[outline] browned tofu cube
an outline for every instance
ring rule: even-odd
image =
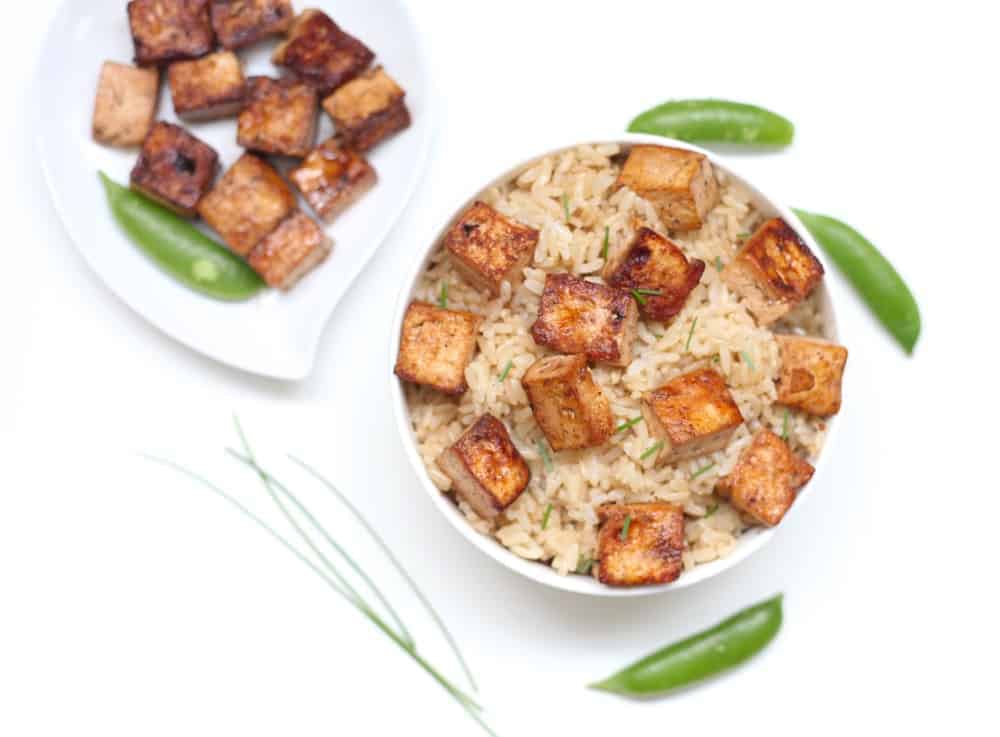
[[[243,105],[245,81],[239,58],[233,52],[223,51],[195,60],[175,62],[168,68],[168,79],[175,111],[181,117],[189,121],[207,120],[236,115]]]
[[[247,80],[243,109],[238,118],[238,143],[248,149],[264,153],[296,157],[305,157],[315,143],[318,113],[318,100],[315,90],[303,83],[290,79],[274,79],[266,77],[251,77]]]
[[[710,162],[704,155],[687,150],[655,145],[636,145],[631,150],[619,175],[618,184],[628,187],[656,207],[665,226],[672,231],[685,231],[696,230],[703,225],[708,214],[719,202],[719,188]]]
[[[781,370],[776,383],[779,403],[800,409],[812,415],[825,416],[836,414],[840,410],[842,378],[848,354],[847,349],[834,343],[817,338],[777,334],[776,338],[781,354]]]
[[[733,433],[744,421],[739,408],[733,399],[721,374],[711,369],[701,369],[678,376],[645,396],[641,404],[642,415],[652,436],[664,443],[658,454],[658,461],[673,463],[711,453],[724,447]]]
[[[611,586],[633,586],[668,583],[677,579],[683,571],[682,555],[685,545],[683,510],[679,506],[663,502],[602,505],[598,511],[601,526],[597,537],[598,581]]]
[[[456,268],[471,284],[496,296],[500,294],[501,286],[504,281],[509,281],[514,289],[523,281],[523,269],[532,262],[539,237],[538,231],[507,218],[485,203],[477,201],[467,210],[451,228],[444,239],[444,244]]]
[[[583,353],[591,360],[621,367],[627,366],[631,362],[632,350],[638,322],[638,311],[635,301],[628,292],[581,279],[565,273],[547,275],[539,306],[538,317],[531,329],[532,337],[537,344],[546,346],[557,352],[571,354]]]
[[[295,196],[288,185],[271,165],[253,154],[244,154],[223,176],[212,190],[203,199],[198,207],[198,212],[204,219],[223,239],[232,251],[245,257],[288,216],[296,209]]]
[[[285,33],[291,26],[294,19],[294,11],[290,0],[211,0],[211,22],[219,42],[224,48],[234,50],[250,45],[268,37]]]
[[[294,21],[287,38],[274,52],[272,60],[277,65],[286,67],[325,95],[357,76],[367,68],[374,58],[373,52],[358,39],[345,32],[325,13],[316,9],[310,9],[302,12]]]
[[[741,454],[736,464],[728,475],[718,481],[715,489],[717,494],[728,501],[738,510],[764,525],[773,526],[779,523],[793,503],[799,490],[811,479],[814,469],[811,465],[797,457],[783,440],[773,432],[765,429],[758,432],[751,443]]]
[[[346,83],[324,100],[323,106],[333,120],[338,134],[344,142],[359,151],[366,151],[382,140],[408,127],[412,121],[404,100],[405,91],[379,66]]]
[[[698,285],[705,268],[705,263],[698,259],[688,260],[678,246],[649,228],[641,227],[628,247],[609,262],[604,271],[604,277],[609,285],[625,290],[644,290],[639,294],[640,310],[648,320],[668,322],[681,311],[690,293]]]
[[[551,356],[539,359],[528,369],[522,380],[522,385],[530,401],[535,419],[545,435],[551,448],[556,451],[597,446],[607,441],[613,431],[613,418],[608,400],[593,378],[584,354],[569,356]]]
[[[808,296],[822,280],[825,270],[809,248],[782,218],[774,218],[764,223],[742,246],[735,257],[722,271],[722,279],[731,289],[744,299],[749,309],[761,325],[769,325],[782,317]]]
[[[494,518],[518,498],[530,482],[530,469],[511,440],[504,424],[490,414],[481,417],[447,450],[437,460],[438,467],[452,480],[452,489],[456,495],[468,503],[475,512],[486,519]]]
[[[375,171],[364,157],[344,145],[334,135],[307,155],[303,162],[289,173],[289,177],[318,216],[326,222],[330,222],[359,199],[375,185],[377,178]]]
[[[248,257],[248,263],[265,281],[269,286],[285,290],[289,289],[327,257],[331,249],[330,241],[316,222],[303,213],[297,212],[287,218],[271,233],[253,248]]]
[[[125,147],[141,145],[153,125],[158,100],[159,72],[154,68],[138,68],[109,61],[103,64],[100,75],[92,120],[92,133],[95,140],[105,145]]]
[[[134,46],[136,63],[143,66],[169,63],[177,60],[198,58],[210,52],[214,44],[214,37],[209,14],[209,0],[133,0],[126,5]]]
[[[470,312],[442,309],[423,302],[414,302],[409,306],[403,321],[399,351],[395,368],[396,375],[404,381],[429,386],[449,395],[461,395],[468,389],[465,371],[475,352],[477,335],[482,318]]]
[[[185,217],[195,217],[197,205],[211,186],[218,169],[218,156],[214,149],[178,126],[159,121],[152,128],[143,143],[138,160],[131,173],[131,187]]]

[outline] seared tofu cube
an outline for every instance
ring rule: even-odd
[[[289,177],[318,216],[326,222],[330,222],[359,199],[375,185],[377,178],[375,171],[363,156],[345,146],[334,136],[327,140],[310,153],[298,166],[289,173]]]
[[[323,102],[323,106],[333,120],[338,134],[347,144],[359,151],[366,151],[384,139],[408,127],[412,121],[404,100],[405,91],[379,66],[344,84]]]
[[[240,111],[243,102],[245,82],[240,60],[233,52],[223,51],[196,60],[176,62],[169,66],[168,79],[175,112],[187,121],[206,120],[235,115]]]
[[[705,263],[698,259],[688,260],[681,249],[671,241],[646,227],[641,227],[628,247],[609,262],[604,271],[605,279],[610,286],[628,290],[642,290],[656,294],[641,294],[640,310],[647,319],[662,322],[669,322],[680,312],[692,290],[698,285],[705,268]]]
[[[500,294],[501,286],[504,281],[509,281],[514,289],[523,281],[523,269],[531,263],[539,237],[538,231],[507,218],[485,203],[476,201],[448,231],[443,243],[449,253],[456,268],[471,284],[496,296]]]
[[[199,205],[198,212],[204,219],[223,239],[232,251],[244,257],[296,209],[295,197],[289,186],[272,166],[253,154],[244,154],[222,177],[212,191],[205,196]]]
[[[331,249],[330,241],[316,222],[303,213],[297,212],[287,218],[271,233],[253,248],[248,257],[248,263],[265,281],[269,286],[285,290],[289,289],[327,257]]]
[[[637,329],[638,311],[635,301],[628,292],[581,279],[565,273],[547,275],[539,306],[538,317],[530,330],[534,341],[557,352],[569,354],[583,353],[591,360],[619,367],[627,366],[631,361],[633,343]]]
[[[238,118],[238,143],[245,148],[264,153],[296,157],[305,157],[315,143],[318,113],[318,99],[314,90],[306,84],[290,79],[274,79],[260,76],[248,78],[246,85],[244,107]]]
[[[395,370],[396,375],[404,381],[429,386],[449,395],[462,395],[468,388],[465,371],[475,353],[477,334],[482,317],[469,312],[443,309],[423,302],[412,302],[404,317],[398,354]]]
[[[100,75],[92,120],[92,135],[95,140],[106,145],[124,147],[141,145],[153,125],[158,100],[159,72],[156,68],[139,68],[108,61],[103,64]]]
[[[195,217],[197,205],[211,186],[218,169],[218,156],[214,149],[178,126],[159,121],[152,128],[143,143],[138,160],[131,173],[131,187],[185,217]]]
[[[831,342],[816,338],[778,334],[776,338],[781,354],[781,369],[777,381],[778,403],[800,409],[809,414],[820,416],[830,416],[840,411],[842,378],[848,354],[847,349]]]
[[[569,356],[551,356],[539,359],[528,369],[522,380],[522,385],[528,397],[536,420],[553,450],[577,449],[601,445],[610,438],[613,428],[613,418],[608,400],[593,378],[584,354]]]
[[[357,76],[367,68],[374,58],[374,53],[358,39],[345,32],[325,13],[316,9],[310,9],[302,12],[294,21],[287,38],[274,52],[272,60],[275,64],[285,67],[325,95]]]
[[[723,448],[734,432],[744,421],[739,408],[733,399],[722,375],[711,369],[700,369],[677,377],[642,398],[641,411],[651,435],[664,443],[657,456],[660,462],[673,463],[701,456]]]
[[[824,274],[822,265],[793,229],[782,218],[774,218],[764,223],[742,246],[735,257],[722,271],[722,279],[731,289],[745,300],[747,306],[761,325],[769,325],[782,317],[809,295],[821,281]]]
[[[210,52],[214,44],[214,37],[209,14],[209,0],[133,0],[126,5],[134,47],[136,63],[143,66],[163,64],[178,60],[198,58]]]
[[[684,518],[683,510],[679,506],[663,502],[602,505],[598,511],[601,526],[597,537],[598,581],[611,586],[633,586],[668,583],[677,579],[683,571],[682,555],[685,547]]]
[[[708,214],[719,203],[719,188],[710,161],[702,154],[682,149],[654,145],[636,145],[631,150],[619,175],[618,184],[629,188],[655,206],[665,226],[672,231],[691,231],[702,227]]]
[[[452,480],[452,491],[483,518],[493,519],[517,499],[530,482],[530,469],[511,440],[504,424],[492,415],[486,414],[481,417],[448,449],[437,460],[438,467]]]
[[[786,442],[769,430],[764,429],[758,432],[749,446],[744,450],[730,473],[717,482],[715,491],[721,497],[728,500],[735,508],[761,524],[769,526],[777,525],[793,503],[799,490],[810,480],[814,471],[812,466],[795,455]]]
[[[234,50],[250,45],[268,37],[285,33],[291,26],[294,19],[294,11],[290,0],[211,0],[211,22],[220,44],[227,49]]]

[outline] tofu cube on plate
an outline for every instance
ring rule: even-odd
[[[477,201],[464,213],[448,232],[444,240],[444,244],[456,268],[471,284],[496,296],[500,294],[502,282],[508,281],[514,289],[523,281],[523,269],[531,264],[539,237],[539,231],[507,218],[485,203]]]
[[[211,22],[216,35],[223,48],[233,50],[247,46],[268,37],[285,33],[290,28],[294,18],[294,12],[291,0],[211,0]]]
[[[245,148],[264,153],[300,158],[306,156],[315,144],[318,116],[318,100],[315,90],[303,83],[292,79],[273,79],[268,77],[257,76],[247,79],[244,105],[238,119],[238,143]]]
[[[272,60],[276,65],[285,67],[325,95],[357,76],[367,68],[374,58],[374,53],[362,42],[344,31],[325,13],[316,9],[304,10],[294,21],[285,41],[279,45],[272,56]]]
[[[608,400],[593,378],[584,354],[567,356],[550,356],[539,359],[528,369],[522,380],[522,385],[528,397],[536,420],[554,451],[600,446],[610,438],[613,428],[613,418]]]
[[[316,222],[303,213],[297,211],[282,221],[280,225],[253,248],[248,257],[248,263],[265,281],[269,286],[285,290],[289,289],[327,257],[331,249],[330,241]]]
[[[405,92],[379,65],[343,85],[324,100],[323,106],[333,120],[337,133],[348,145],[359,151],[367,151],[379,142],[410,125],[411,119],[404,100]]]
[[[243,105],[245,82],[240,60],[232,51],[222,51],[194,60],[174,62],[168,69],[168,80],[175,111],[180,117],[190,121],[207,120],[236,115]]]
[[[702,154],[688,150],[656,145],[635,145],[631,149],[618,177],[618,185],[627,187],[655,206],[663,223],[669,230],[682,232],[700,229],[704,223],[708,214],[719,202],[719,188],[710,161]]]
[[[301,164],[289,172],[289,177],[316,214],[326,222],[330,222],[359,199],[375,185],[377,179],[376,172],[364,157],[343,144],[335,135],[324,142],[308,154]]]
[[[842,378],[848,354],[844,347],[822,339],[793,335],[777,334],[776,339],[781,353],[781,369],[776,383],[778,394],[777,403],[797,408],[811,415],[830,416],[840,411]]]
[[[128,65],[107,61],[102,66],[99,79],[92,121],[92,133],[95,140],[106,145],[124,147],[140,145],[149,133],[154,121],[158,101],[159,71],[155,68],[138,68]]]
[[[475,352],[477,335],[482,318],[470,312],[443,309],[423,302],[415,301],[409,307],[404,317],[395,372],[398,377],[405,381],[431,387],[448,395],[462,395],[468,388],[465,371]]]
[[[197,205],[211,186],[218,169],[218,156],[214,149],[180,127],[169,123],[158,122],[152,128],[143,143],[138,160],[131,173],[131,187],[183,216],[195,217]]]
[[[169,63],[177,60],[198,58],[213,50],[214,38],[209,12],[209,0],[133,0],[126,6],[134,46],[136,63],[145,66]]]
[[[644,503],[602,505],[598,511],[601,526],[598,535],[597,550],[598,564],[597,577],[602,583],[612,586],[632,586],[667,583],[677,580],[683,569],[682,555],[685,547],[684,516],[682,508],[666,502],[648,502]]]

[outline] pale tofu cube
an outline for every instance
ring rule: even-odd
[[[631,150],[618,177],[618,185],[627,187],[655,206],[663,223],[669,230],[681,232],[702,228],[708,214],[719,202],[719,188],[710,162],[702,153],[656,145],[634,145]]]
[[[764,429],[758,432],[749,446],[744,449],[731,472],[717,482],[715,490],[718,495],[727,500],[738,510],[763,525],[773,526],[779,523],[793,503],[799,491],[812,477],[815,468],[795,455],[786,442],[769,430]]]
[[[289,173],[289,177],[316,214],[326,222],[330,222],[364,195],[374,186],[377,180],[376,172],[364,157],[344,145],[334,136],[309,153],[301,163]]]
[[[195,217],[196,207],[211,186],[218,169],[218,156],[214,149],[178,126],[159,121],[152,128],[143,143],[138,160],[132,171],[130,180],[132,188],[185,217]]]
[[[404,100],[405,91],[379,66],[344,84],[323,101],[323,106],[333,120],[337,133],[346,144],[359,151],[366,151],[384,139],[408,127],[412,121]]]
[[[315,91],[310,86],[292,79],[275,79],[257,76],[247,79],[243,109],[238,118],[237,142],[243,147],[257,152],[301,158],[307,155],[315,143],[318,119],[318,99]]]
[[[591,360],[619,367],[627,366],[631,361],[633,345],[638,323],[638,309],[635,301],[628,292],[585,280],[566,273],[547,275],[539,306],[537,319],[530,330],[536,344],[546,346],[559,353],[572,354],[583,353]]]
[[[505,425],[492,415],[486,414],[481,417],[448,449],[437,460],[437,465],[452,482],[451,490],[468,504],[477,514],[486,519],[493,519],[517,499],[529,484],[531,475],[527,464],[511,440]]]
[[[356,77],[367,68],[374,58],[374,53],[362,42],[344,31],[325,13],[316,9],[309,9],[302,12],[295,20],[288,34],[287,40],[277,47],[272,57],[273,64],[285,67],[325,95]]]
[[[523,281],[523,269],[532,263],[540,232],[504,216],[485,203],[477,201],[464,213],[448,232],[444,240],[444,244],[457,270],[475,287],[488,291],[496,297],[500,294],[502,282],[508,281],[514,289]]]
[[[204,219],[223,239],[232,251],[244,257],[296,209],[295,196],[288,185],[271,165],[253,154],[244,154],[220,179],[212,191],[205,196],[199,205],[198,212]]]
[[[769,325],[784,316],[807,297],[822,280],[824,273],[823,266],[793,229],[782,218],[774,218],[764,223],[741,247],[734,258],[724,269],[721,275],[724,282],[745,301],[747,307],[761,325]]]
[[[644,503],[602,505],[598,511],[601,526],[598,534],[597,551],[598,562],[597,577],[600,582],[612,586],[633,586],[668,583],[677,579],[683,571],[682,555],[685,549],[684,516],[682,508],[666,502],[648,502]]]
[[[183,59],[199,58],[213,50],[214,38],[209,12],[209,0],[133,0],[126,5],[134,47],[136,63],[142,66],[163,64]]]
[[[472,359],[476,348],[477,336],[482,317],[469,312],[443,309],[423,302],[412,302],[404,317],[395,372],[401,380],[431,387],[449,395],[462,395],[468,388],[465,371]]]
[[[776,339],[781,353],[781,369],[776,383],[778,394],[777,403],[797,408],[811,415],[829,416],[840,411],[842,378],[849,351],[844,347],[822,339],[792,335],[777,334]]]
[[[253,248],[248,257],[248,263],[265,281],[269,286],[285,290],[289,289],[327,257],[331,249],[331,243],[317,223],[302,212],[296,212],[287,218],[271,233]]]
[[[168,78],[174,109],[178,116],[191,121],[216,119],[237,114],[243,105],[245,80],[239,58],[231,51],[221,51],[196,60],[175,62],[168,68]]]
[[[553,450],[557,451],[598,446],[607,441],[613,430],[613,418],[608,400],[593,378],[584,354],[569,356],[551,356],[539,359],[528,369],[522,380],[522,385],[529,399],[535,419]]]
[[[155,68],[140,68],[108,61],[102,65],[95,102],[92,123],[92,135],[95,140],[103,144],[120,147],[138,146],[144,141],[153,124],[158,101],[159,71]]]
[[[640,227],[630,245],[610,260],[604,271],[604,278],[610,286],[628,290],[643,290],[639,295],[640,311],[646,319],[668,323],[681,311],[688,297],[699,282],[705,269],[705,263],[698,259],[688,260],[679,246],[647,227]]]
[[[211,4],[211,22],[219,42],[224,48],[233,50],[245,47],[266,38],[285,33],[291,26],[294,19],[294,12],[291,0],[213,0]]]
[[[711,369],[700,369],[676,377],[659,388],[644,396],[641,403],[641,412],[651,435],[664,444],[657,454],[658,462],[673,463],[701,456],[722,449],[735,431],[743,422],[743,417],[728,388],[722,375]]]

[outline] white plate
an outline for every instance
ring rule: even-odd
[[[431,109],[427,67],[416,30],[401,0],[384,0],[309,2],[309,6],[323,8],[346,30],[364,41],[376,54],[376,60],[405,88],[413,126],[378,146],[369,157],[380,178],[376,187],[326,229],[335,244],[329,259],[286,295],[270,289],[247,303],[225,303],[196,294],[163,273],[128,241],[112,218],[96,173],[100,170],[126,184],[138,150],[107,148],[92,141],[90,133],[92,109],[100,65],[105,59],[130,63],[133,53],[124,0],[67,0],[56,14],[44,45],[36,85],[37,139],[41,160],[55,207],[72,240],[95,272],[125,303],[171,337],[212,358],[250,372],[285,379],[302,379],[310,373],[322,331],[334,308],[400,216],[422,173],[430,143]],[[223,168],[232,164],[243,151],[237,144],[235,117],[207,123],[181,124],[218,150]],[[280,75],[269,59],[277,38],[239,52],[248,74]],[[176,122],[168,89],[162,83],[158,119]],[[327,114],[321,113],[320,141],[333,131]],[[296,10],[306,7],[298,0]]]

